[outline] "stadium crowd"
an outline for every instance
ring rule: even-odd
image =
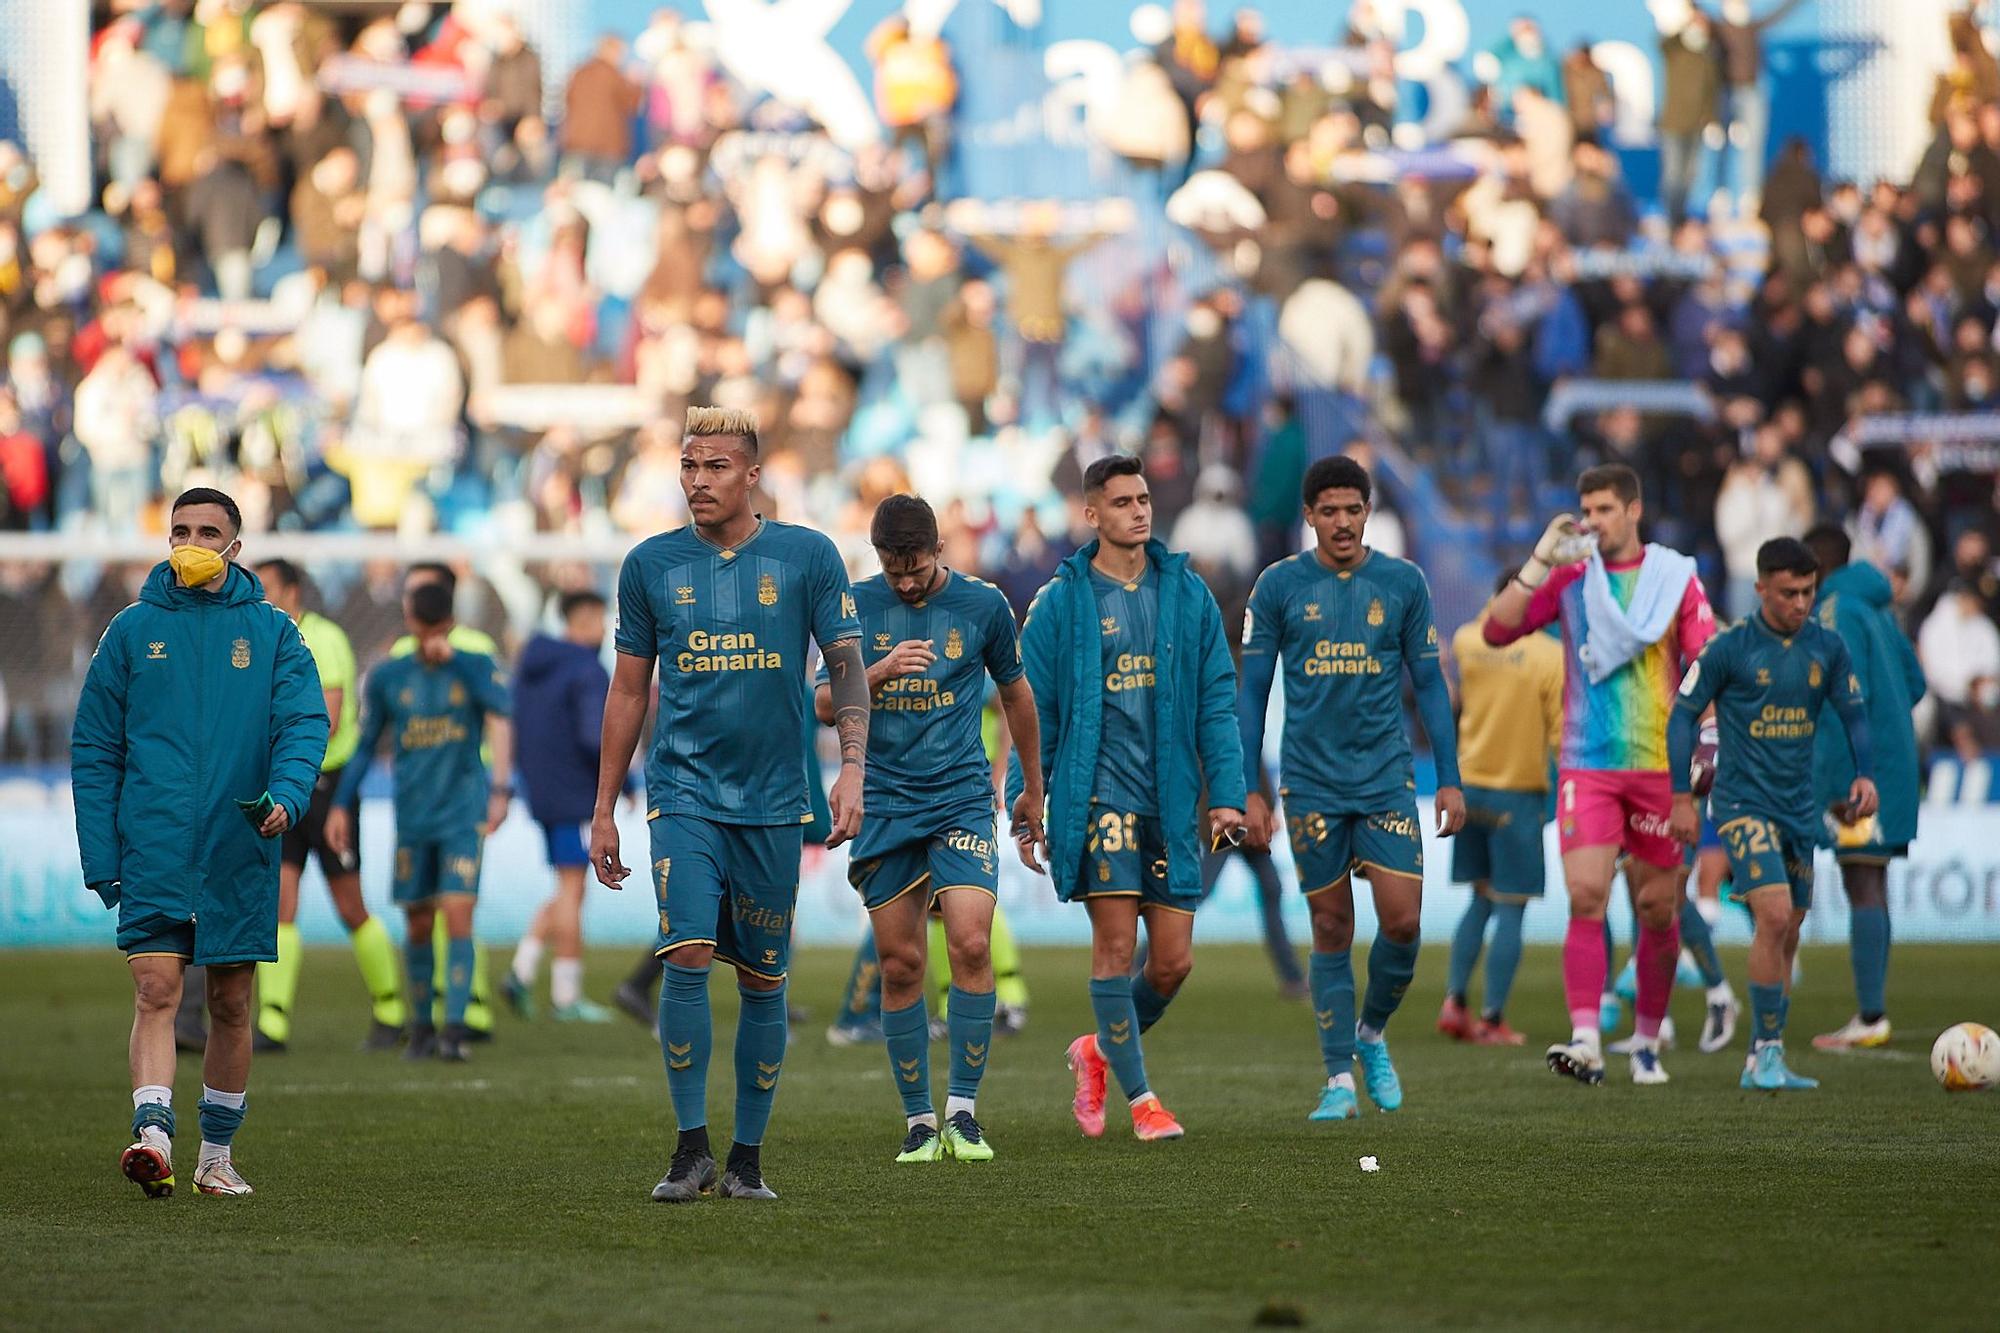
[[[1143,454],[1163,527],[1236,609],[1260,564],[1295,546],[1299,480],[1312,460],[1342,450],[1411,461],[1436,487],[1387,497],[1408,518],[1465,512],[1498,559],[1518,552],[1585,462],[1627,461],[1642,473],[1656,534],[1698,554],[1726,611],[1747,611],[1758,543],[1836,516],[1888,574],[1941,706],[1938,739],[1969,755],[2000,744],[2000,567],[1995,564],[1995,451],[1983,436],[1856,430],[1857,419],[1895,413],[1990,413],[2000,395],[2000,69],[1971,16],[1950,16],[1953,57],[1929,109],[1935,140],[1906,182],[1823,180],[1802,143],[1785,144],[1766,175],[1763,34],[1789,7],[1661,5],[1660,210],[1626,184],[1611,81],[1586,48],[1556,51],[1529,17],[1469,63],[1478,87],[1463,125],[1420,145],[1390,69],[1393,37],[1369,0],[1353,0],[1329,61],[1279,49],[1252,8],[1212,17],[1199,0],[1139,8],[1115,106],[1089,130],[1124,165],[1123,190],[1091,205],[959,197],[953,145],[962,63],[943,40],[892,19],[868,40],[883,142],[847,149],[801,111],[748,93],[725,72],[703,29],[664,9],[631,42],[609,37],[557,81],[501,4],[412,4],[363,22],[287,1],[118,0],[100,10],[89,69],[99,207],[65,219],[37,203],[35,163],[0,143],[0,524],[21,531],[84,533],[159,528],[163,498],[198,483],[229,489],[255,530],[642,536],[683,523],[676,421],[689,401],[756,410],[763,427],[765,511],[825,528],[859,567],[876,502],[913,488],[939,501],[948,564],[988,576],[1021,608],[1074,544],[1083,468],[1113,450]],[[91,589],[50,565],[0,564],[0,666],[9,761],[58,759],[82,661],[137,576],[115,566]],[[366,656],[399,617],[396,570],[371,564],[320,590]],[[1423,561],[1427,529],[1386,513],[1370,535]],[[517,643],[534,618],[488,598],[489,627]]]

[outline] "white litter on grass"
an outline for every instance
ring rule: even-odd
[[[1380,1165],[1378,1159],[1373,1155],[1360,1157],[1359,1162],[1360,1169],[1365,1173],[1375,1173],[1380,1171]]]

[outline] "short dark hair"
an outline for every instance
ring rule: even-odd
[[[412,575],[425,575],[437,580],[449,593],[456,594],[457,574],[448,564],[437,561],[422,561],[412,563],[405,571],[404,579],[406,584]]]
[[[255,567],[266,583],[277,582],[289,588],[299,588],[303,582],[303,573],[292,561],[279,557],[273,557],[259,562]]]
[[[186,507],[201,505],[215,505],[222,509],[230,521],[233,532],[240,534],[242,530],[242,519],[239,506],[233,498],[219,490],[207,487],[196,487],[182,492],[174,501],[170,509],[170,515]]]
[[[590,607],[602,608],[607,605],[606,598],[593,590],[581,589],[566,592],[560,596],[558,603],[559,614],[566,623],[577,611]]]
[[[439,583],[424,583],[408,593],[408,608],[411,619],[420,625],[430,627],[444,623],[453,617],[453,594]]]
[[[1765,542],[1758,550],[1756,563],[1759,578],[1767,578],[1779,572],[1803,576],[1817,576],[1820,569],[1819,561],[1803,541],[1792,537],[1778,537]]]
[[[1852,560],[1852,541],[1843,528],[1833,523],[1820,523],[1809,530],[1802,539],[1817,561],[1822,575],[1846,566]]]
[[[1615,494],[1621,502],[1628,505],[1642,498],[1641,485],[1637,471],[1624,463],[1606,463],[1587,468],[1579,477],[1577,487],[1579,497],[1592,493],[1609,490]]]
[[[1111,478],[1119,476],[1144,476],[1142,461],[1136,455],[1112,454],[1094,461],[1085,471],[1083,479],[1084,494],[1089,495],[1101,492]]]
[[[1302,503],[1310,508],[1322,492],[1329,489],[1353,489],[1359,493],[1364,503],[1372,502],[1372,481],[1366,469],[1353,459],[1344,455],[1335,455],[1318,460],[1307,469],[1302,484]]]
[[[880,553],[906,558],[935,552],[939,544],[939,530],[934,512],[928,502],[914,495],[899,493],[886,498],[878,504],[871,521],[870,543]]]

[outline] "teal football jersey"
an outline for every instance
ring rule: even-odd
[[[361,734],[354,759],[344,768],[335,803],[342,803],[354,797],[385,733],[392,737],[394,796],[398,841],[408,843],[461,833],[483,824],[489,793],[488,775],[481,754],[486,716],[510,714],[509,690],[504,676],[492,659],[484,654],[459,650],[444,665],[429,666],[415,656],[387,659],[369,672],[363,694]]]
[[[1138,583],[1122,584],[1093,568],[1089,572],[1099,615],[1103,687],[1103,708],[1099,759],[1092,796],[1099,802],[1124,813],[1157,815],[1157,793],[1154,758],[1156,734],[1155,692],[1156,686],[1155,650],[1158,615],[1157,573],[1150,565]]]
[[[1413,755],[1403,709],[1403,675],[1409,663],[1439,657],[1439,645],[1427,582],[1415,564],[1371,550],[1357,568],[1333,571],[1311,549],[1267,567],[1253,589],[1244,626],[1243,655],[1279,655],[1285,706],[1281,746],[1281,791],[1300,807],[1323,813],[1378,813],[1401,806],[1414,788]]]
[[[988,678],[1003,686],[1023,676],[1016,624],[1006,596],[992,584],[949,570],[944,584],[921,604],[907,604],[879,574],[855,585],[864,659],[872,667],[905,640],[928,640],[937,658],[925,672],[885,682],[872,701],[864,803],[870,814],[913,814],[991,797],[994,782],[981,731]],[[828,675],[822,664],[817,680],[825,684]]]
[[[1795,636],[1781,637],[1758,612],[1714,638],[1684,675],[1675,707],[1698,716],[1713,702],[1718,730],[1718,768],[1709,799],[1710,816],[1718,825],[1745,815],[1776,821],[1784,832],[1811,843],[1826,842],[1824,823],[1814,792],[1814,756],[1818,719],[1825,703],[1851,716],[1862,708],[1862,691],[1845,644],[1838,634],[1809,619]]]
[[[859,636],[853,595],[842,561],[831,541],[817,531],[765,519],[751,537],[736,548],[722,549],[704,540],[691,525],[648,539],[627,555],[619,576],[616,648],[621,653],[659,662],[659,709],[646,773],[650,809],[661,814],[691,814],[726,824],[771,825],[808,822],[810,807],[800,743],[806,727],[804,680],[808,637],[824,647]]]

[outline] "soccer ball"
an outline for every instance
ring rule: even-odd
[[[1978,1022],[1964,1022],[1947,1029],[1936,1039],[1931,1054],[1931,1066],[1938,1083],[1948,1091],[1984,1090],[2000,1082],[2000,1034]]]

